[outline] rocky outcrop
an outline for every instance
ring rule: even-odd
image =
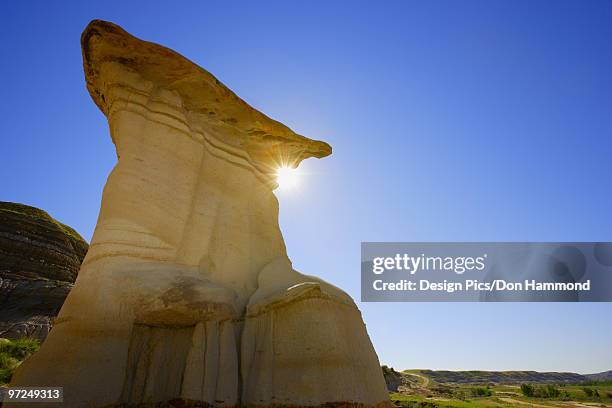
[[[45,338],[51,327],[51,319],[56,316],[71,288],[89,245],[76,231],[54,219],[44,211],[22,204],[7,202],[0,202],[0,337],[10,338],[35,337],[41,340]]]
[[[293,270],[278,223],[278,202],[273,192],[279,166],[297,167],[303,159],[331,155],[331,147],[324,142],[309,139],[253,109],[208,72],[169,49],[137,39],[112,23],[94,20],[81,35],[85,75],[91,97],[107,117],[118,160],[104,188],[99,218],[92,241],[75,285],[62,308],[55,326],[39,352],[26,361],[14,375],[13,385],[63,385],[65,406],[163,406],[170,404],[223,407],[244,406],[346,406],[373,407],[388,404],[388,396],[379,363],[355,303],[346,293],[324,281]]]
[[[397,392],[400,386],[404,385],[406,382],[402,373],[396,371],[391,367],[384,365],[381,367],[387,388],[391,392]]]

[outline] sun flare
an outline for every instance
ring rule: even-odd
[[[282,166],[277,169],[276,175],[276,179],[279,185],[279,188],[284,189],[293,189],[298,185],[299,174],[296,168],[292,168],[287,166]]]

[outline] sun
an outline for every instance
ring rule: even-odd
[[[276,176],[277,183],[279,184],[279,188],[284,189],[293,189],[298,185],[299,174],[297,169],[286,166],[282,166],[277,169]]]

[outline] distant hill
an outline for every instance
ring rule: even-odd
[[[574,373],[548,372],[522,371],[444,371],[422,370],[420,372],[434,381],[441,383],[454,383],[458,384],[471,383],[507,383],[572,383],[578,383],[586,380],[585,376]]]
[[[589,380],[596,381],[603,381],[612,380],[612,370],[608,370],[610,371],[600,372],[602,373],[589,374],[585,375]]]

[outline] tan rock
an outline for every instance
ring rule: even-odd
[[[135,38],[114,24],[94,20],[83,33],[82,44],[87,87],[93,99],[107,117],[118,160],[104,189],[99,219],[89,250],[75,284],[52,331],[39,352],[20,366],[12,385],[64,386],[65,406],[159,405],[185,403],[219,406],[316,406],[327,404],[371,406],[387,404],[388,399],[381,369],[359,312],[351,298],[336,287],[292,269],[278,224],[278,203],[274,194],[276,169],[281,165],[297,166],[304,158],[329,156],[331,149],[328,144],[303,137],[252,108],[206,71],[171,50]]]

